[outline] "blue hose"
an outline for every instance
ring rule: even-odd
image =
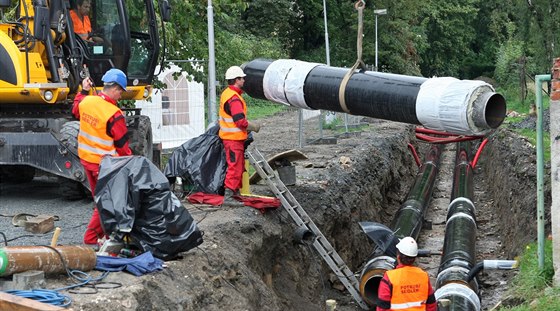
[[[54,290],[38,289],[31,290],[9,290],[4,292],[21,297],[22,297],[57,306],[65,307],[70,305],[72,301],[70,297],[65,295],[61,294]]]

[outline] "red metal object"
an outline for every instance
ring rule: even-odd
[[[433,144],[443,144],[460,142],[465,141],[481,139],[484,136],[473,136],[455,135],[447,132],[428,129],[422,128],[416,128],[416,138]],[[431,135],[438,135],[436,137]]]
[[[472,161],[471,162],[471,166],[473,170],[475,168],[481,153],[488,141],[488,138],[485,138],[482,142],[477,151]]]
[[[415,148],[412,144],[408,143],[408,147],[410,150],[418,167],[422,166],[418,155]]]

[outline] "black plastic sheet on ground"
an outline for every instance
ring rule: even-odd
[[[177,177],[181,177],[184,182],[191,183],[194,187],[193,192],[199,192],[215,194],[223,194],[223,184],[227,167],[223,144],[218,135],[219,125],[213,125],[203,134],[189,140],[175,150],[170,157],[164,171],[165,176],[171,180]]]
[[[167,178],[151,161],[141,156],[113,157],[107,156],[101,161],[99,178],[95,191],[95,199],[103,227],[107,234],[115,234],[117,239],[122,239],[126,233],[132,238],[132,243],[137,245],[144,251],[151,251],[155,257],[165,260],[173,259],[181,252],[188,251],[202,243],[202,235],[191,215],[172,192]]]

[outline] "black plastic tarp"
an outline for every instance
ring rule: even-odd
[[[115,157],[105,156],[101,162],[98,181],[95,191],[95,200],[100,216],[101,222],[106,234],[114,234],[119,241],[128,233],[134,243],[144,251],[151,251],[155,257],[165,260],[173,259],[181,252],[187,251],[203,243],[202,235],[191,215],[172,192],[168,181],[164,174],[147,158],[139,156]]]
[[[181,177],[183,181],[192,183],[194,187],[193,192],[201,192],[215,194],[223,194],[223,184],[227,167],[223,144],[218,135],[219,125],[213,125],[203,134],[189,140],[173,151],[164,170],[164,175],[171,180],[177,177]]]

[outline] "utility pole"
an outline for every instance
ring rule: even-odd
[[[216,86],[215,59],[214,36],[214,29],[212,0],[208,0],[207,14],[208,16],[208,47],[209,51],[208,64],[208,124],[213,124],[217,120],[216,97]]]
[[[325,38],[326,52],[326,62],[327,66],[330,66],[330,58],[329,41],[328,28],[327,21],[327,17],[326,0],[323,0],[324,21]]]
[[[552,88],[550,98],[550,137],[556,139],[551,139],[551,197],[552,195],[551,214],[552,240],[554,277],[553,281],[555,286],[560,286],[560,219],[557,217],[560,217],[560,140],[557,138],[560,137],[560,57],[554,60],[552,71]],[[540,92],[540,86],[536,89]]]
[[[386,15],[387,13],[387,9],[377,9],[379,10],[374,10],[375,20],[375,71],[378,71],[378,26],[378,16],[381,15]]]

